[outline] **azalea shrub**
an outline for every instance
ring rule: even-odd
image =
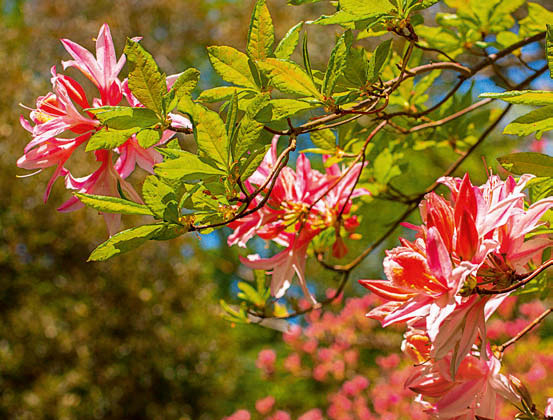
[[[254,1],[245,51],[228,46],[207,46],[207,53],[213,69],[225,84],[203,90],[200,71],[192,67],[167,77],[138,37],[128,38],[123,52],[116,52],[108,24],[99,28],[94,52],[65,38],[61,42],[70,60],[51,68],[52,91],[38,97],[20,123],[32,136],[17,164],[31,171],[54,167],[44,195],[46,201],[58,177],[73,194],[58,209],[63,212],[88,206],[103,215],[109,237],[92,252],[88,261],[105,261],[152,240],[165,241],[192,232],[203,236],[224,228],[228,246],[248,247],[242,279],[236,281],[236,299],[221,302],[222,315],[231,323],[255,324],[286,331],[285,340],[294,348],[302,334],[314,335],[300,346],[302,352],[313,355],[311,376],[322,383],[330,376],[343,385],[329,396],[328,418],[398,418],[407,410],[411,418],[492,419],[509,403],[517,410],[508,415],[526,419],[553,418],[553,399],[536,401],[522,376],[503,368],[504,356],[553,312],[545,306],[526,326],[501,342],[490,336],[491,317],[517,295],[548,297],[551,281],[546,272],[552,264],[553,158],[545,154],[543,137],[552,129],[552,91],[532,89],[532,84],[551,87],[553,63],[553,11],[527,1],[345,0],[331,2],[336,11],[296,24],[277,41],[269,1]],[[394,344],[404,353],[374,360],[386,372],[387,385],[356,372],[371,361],[359,356],[357,336],[378,337],[377,329],[362,313],[387,327],[403,327],[403,339]],[[503,135],[536,136],[530,152],[519,151],[528,145],[517,137],[518,152],[496,157],[499,164],[478,169],[487,176],[484,182],[472,182],[479,176],[460,167],[489,142],[496,127],[503,127]],[[330,25],[335,30],[324,66],[312,64],[308,34]],[[348,301],[338,320],[324,310],[341,298],[349,282],[355,281],[369,290],[368,298]],[[385,245],[387,249],[382,265],[385,279],[366,279],[364,259]],[[78,150],[98,162],[97,170],[81,177],[70,163]],[[309,264],[319,264],[338,284],[330,293],[308,271]],[[258,366],[268,378],[275,373],[276,355],[268,350],[258,358]],[[292,376],[305,371],[299,348],[284,362]],[[121,230],[121,215],[143,216],[144,224]],[[255,406],[260,415],[270,415],[274,402],[269,395]],[[539,107],[513,119],[509,113],[513,104]],[[135,185],[130,180],[137,166],[149,174]],[[301,415],[302,420],[322,418],[323,411],[314,409]],[[275,411],[270,419],[287,419],[285,411]],[[290,0],[291,7],[319,1]],[[478,82],[484,74],[490,78],[485,90]],[[244,410],[230,418],[250,418]],[[330,335],[329,347],[316,349]],[[437,86],[447,93],[436,98]]]

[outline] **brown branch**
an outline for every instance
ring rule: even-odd
[[[193,132],[194,132],[192,128],[182,127],[178,127],[170,126],[167,128],[171,131],[172,131],[185,134],[193,134]]]
[[[542,313],[521,331],[515,336],[503,344],[498,347],[498,352],[502,355],[507,348],[515,343],[528,333],[543,321],[547,316],[553,312],[553,308],[549,308]]]

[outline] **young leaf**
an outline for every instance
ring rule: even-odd
[[[332,51],[330,56],[325,75],[323,81],[322,92],[326,98],[331,97],[338,79],[342,74],[344,70],[348,54],[353,40],[353,36],[351,30],[348,30],[341,36]]]
[[[93,195],[81,193],[75,193],[75,194],[83,204],[101,212],[118,214],[139,215],[147,215],[151,216],[152,212],[144,205],[127,200],[122,199],[117,197],[107,196]]]
[[[276,58],[281,59],[289,59],[296,47],[299,41],[299,35],[303,26],[304,22],[300,22],[289,30],[282,40],[279,43],[275,50],[274,54]]]
[[[179,75],[168,93],[164,96],[165,108],[168,113],[173,110],[178,104],[182,97],[190,95],[197,85],[201,73],[196,69],[190,67]]]
[[[189,152],[183,151],[179,151],[179,157],[175,159],[167,160],[156,165],[155,171],[159,176],[170,179],[178,179],[183,181],[203,179],[207,177],[224,175],[225,172],[217,167],[209,164],[198,156]]]
[[[212,46],[207,48],[209,59],[214,69],[221,78],[226,81],[237,85],[258,90],[258,88],[252,75],[248,61],[248,56],[245,54],[231,47],[225,46]]]
[[[553,105],[553,92],[549,91],[527,90],[522,91],[510,91],[499,93],[484,93],[480,95],[480,97],[489,98],[500,99],[507,102],[515,104],[534,105]]]
[[[497,159],[500,164],[508,171],[515,174],[521,174],[528,173],[533,174],[539,177],[553,177],[553,157],[535,152],[525,152],[521,153],[515,153],[503,156]]]
[[[545,131],[553,129],[553,105],[548,105],[530,112],[516,119],[506,126],[503,132],[505,134],[512,134],[520,136],[525,136],[534,132],[541,133]]]
[[[364,16],[368,17],[376,15],[386,14],[393,10],[394,6],[387,0],[340,0],[339,2],[341,10],[356,15]]]
[[[138,107],[110,106],[95,108],[90,108],[85,111],[93,113],[102,124],[117,130],[122,130],[134,128],[146,128],[151,127],[160,122],[159,117],[150,109]]]
[[[176,194],[173,188],[155,176],[148,176],[143,184],[142,193],[145,203],[158,220],[160,219],[168,221],[177,222],[179,214],[179,208]]]
[[[155,239],[164,239],[177,236],[184,233],[184,229],[181,225],[167,224],[152,224],[150,225],[145,225],[125,230],[116,234],[100,245],[93,251],[89,257],[88,261],[104,261],[116,255],[122,254],[132,250],[138,247],[148,240]]]
[[[387,40],[380,44],[373,53],[371,57],[369,62],[368,75],[368,83],[373,83],[378,80],[382,68],[385,63],[389,53],[392,41],[393,40]]]
[[[162,134],[160,130],[146,128],[141,130],[137,133],[136,138],[139,144],[142,148],[147,149],[153,146],[159,142]]]
[[[233,86],[223,86],[209,89],[202,91],[197,99],[200,102],[204,102],[208,103],[224,101],[231,98],[236,91],[242,96],[250,94],[253,95],[257,94],[258,92],[254,90],[245,88],[241,88]]]
[[[270,56],[272,52],[274,41],[274,28],[271,16],[264,0],[257,0],[254,9],[251,19],[248,36],[247,49],[247,53],[252,60],[263,60]]]
[[[290,117],[301,111],[312,109],[314,105],[303,101],[291,99],[272,99],[261,107],[255,115],[254,117],[257,121],[267,123]]]
[[[250,177],[256,170],[260,165],[266,153],[270,146],[266,145],[253,150],[252,150],[250,154],[245,163],[241,165],[240,170],[240,178],[244,180]]]
[[[111,150],[123,144],[135,133],[141,129],[137,127],[125,130],[110,129],[106,127],[95,132],[88,142],[85,150],[88,152],[101,149]]]
[[[307,97],[315,97],[320,100],[323,99],[314,83],[308,75],[297,65],[291,62],[270,58],[269,57],[266,61],[258,62],[260,69],[265,72],[269,79],[271,84],[282,92]]]
[[[166,80],[165,76],[159,69],[152,56],[137,42],[128,39],[124,51],[131,66],[128,78],[129,87],[135,97],[146,107],[151,109],[161,116],[163,113],[162,98],[167,92]]]
[[[312,132],[310,134],[311,141],[319,148],[325,150],[332,151],[336,149],[336,138],[333,132],[329,129],[323,129],[325,130],[320,130]]]
[[[238,94],[235,92],[230,101],[227,113],[225,126],[228,138],[232,141],[236,129],[236,125],[238,110]]]
[[[308,49],[308,35],[306,31],[304,34],[302,46],[302,55],[305,69],[311,80],[314,81],[311,65]]]
[[[549,24],[548,24],[546,28],[547,28],[546,37],[546,53],[548,65],[550,73],[550,76],[553,80],[553,25]]]
[[[260,136],[263,130],[263,124],[258,122],[246,115],[241,121],[236,139],[235,148],[235,160],[237,160],[241,157],[248,151],[254,149],[254,145],[258,142]]]

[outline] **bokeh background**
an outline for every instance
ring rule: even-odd
[[[343,320],[356,335],[349,345],[357,350],[355,366],[322,381],[305,374],[292,375],[292,367],[278,379],[270,369],[259,369],[258,351],[272,347],[283,360],[291,354],[290,340],[284,344],[281,332],[256,326],[233,325],[222,319],[219,299],[234,299],[236,279],[247,275],[239,265],[237,250],[225,247],[225,230],[206,236],[189,235],[166,243],[150,243],[127,255],[102,263],[86,263],[87,255],[107,237],[103,219],[89,208],[63,215],[54,209],[69,197],[59,180],[47,204],[41,201],[49,170],[31,177],[17,178],[25,173],[14,165],[30,136],[19,126],[19,115],[28,113],[20,104],[33,107],[36,97],[49,91],[49,67],[69,58],[58,40],[66,37],[90,49],[101,24],[108,22],[119,54],[127,36],[144,36],[143,43],[168,75],[192,66],[201,70],[203,88],[221,83],[210,70],[205,49],[206,45],[225,44],[244,50],[251,5],[250,0],[126,0],[115,2],[103,0],[4,0],[0,2],[0,208],[0,419],[219,419],[241,407],[252,408],[257,400],[273,394],[280,405],[296,415],[315,407],[328,406],[328,395],[346,379],[362,370],[368,376],[383,375],[382,371],[396,367],[397,360],[375,359],[399,346],[400,336],[396,329],[382,334],[359,318]],[[278,39],[294,24],[333,10],[327,2],[299,7],[286,6],[285,0],[269,1]],[[315,67],[328,58],[328,40],[335,28],[314,28],[310,34],[310,49]],[[479,153],[492,156],[516,147],[522,150],[527,144],[497,139]],[[379,276],[381,253],[368,261],[354,277]],[[333,281],[315,264],[310,264],[308,273],[330,287]],[[485,177],[479,157],[467,166],[476,168],[476,179]],[[341,338],[346,330],[339,329],[326,337],[330,341]],[[358,314],[370,302],[351,301]],[[345,291],[350,296],[364,294],[352,284]],[[92,163],[81,161],[83,175]],[[140,219],[124,219],[129,227]],[[480,81],[486,86],[494,83],[492,79]],[[139,184],[145,174],[139,174],[134,181]],[[439,154],[429,160],[437,162]]]

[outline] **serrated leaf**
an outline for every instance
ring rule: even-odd
[[[553,129],[553,105],[549,105],[532,111],[529,113],[519,117],[505,127],[503,134],[512,134],[520,136],[525,136],[535,132],[541,133],[545,131]]]
[[[274,28],[271,16],[264,0],[257,0],[252,15],[248,34],[247,53],[252,60],[263,60],[270,56],[272,52],[274,41]]]
[[[166,104],[165,108],[167,112],[172,111],[178,104],[182,97],[190,95],[197,85],[201,73],[196,68],[189,68],[179,75],[169,92],[165,95],[164,100]]]
[[[131,91],[136,98],[146,107],[151,109],[162,116],[163,113],[162,97],[167,93],[166,79],[165,76],[159,69],[151,54],[146,51],[139,43],[128,39],[124,52],[131,67],[128,78],[128,84]]]
[[[535,152],[523,152],[521,153],[514,153],[497,158],[498,162],[507,170],[515,174],[524,174],[526,173],[533,174],[539,177],[553,177],[553,157]]]
[[[152,129],[142,129],[136,134],[136,138],[139,144],[142,148],[147,149],[153,146],[159,142],[162,134],[160,130]]]
[[[323,99],[314,83],[305,71],[292,62],[269,58],[266,61],[257,63],[261,70],[266,74],[269,79],[271,84],[282,92],[307,97],[314,97],[321,100]]]
[[[344,70],[348,54],[353,40],[353,36],[351,30],[348,30],[339,38],[331,53],[323,81],[322,90],[325,97],[331,97],[338,79],[342,74]]]
[[[111,150],[123,144],[134,134],[140,129],[138,128],[134,128],[126,130],[121,130],[109,129],[105,127],[94,133],[88,142],[85,150],[88,152],[91,151],[103,149]]]
[[[297,46],[299,39],[299,35],[304,24],[304,22],[300,22],[291,28],[277,46],[274,53],[275,57],[279,59],[289,59],[292,54]]]
[[[329,129],[325,129],[323,130],[319,130],[311,132],[310,135],[311,140],[317,147],[326,151],[332,151],[336,149],[336,138],[333,132]]]
[[[170,179],[177,179],[185,181],[203,179],[212,176],[220,176],[225,174],[225,171],[207,163],[198,156],[189,152],[183,151],[179,151],[179,157],[174,159],[168,160],[160,163],[155,166],[155,173],[162,177]]]
[[[114,235],[95,249],[88,258],[88,261],[104,261],[114,256],[122,254],[132,250],[138,247],[148,240],[155,239],[165,239],[169,237],[174,237],[180,233],[184,233],[184,229],[180,225],[166,224],[153,224],[149,225],[145,225],[125,230]]]
[[[500,99],[513,104],[536,105],[553,105],[553,92],[549,91],[527,90],[522,91],[510,91],[499,93],[483,93],[479,97],[488,98]]]
[[[101,212],[117,214],[138,215],[147,215],[151,216],[152,212],[144,205],[116,197],[108,196],[95,195],[80,193],[75,193],[75,194],[83,204]]]
[[[373,83],[378,80],[381,70],[385,63],[391,48],[392,40],[390,39],[380,44],[373,53],[369,61],[368,71],[368,75],[367,79],[368,83]]]
[[[546,38],[546,53],[548,65],[550,73],[550,78],[552,78],[553,80],[553,25],[549,24],[547,25]]]
[[[214,69],[224,81],[255,90],[258,90],[255,80],[251,72],[247,55],[231,47],[225,46],[212,46],[207,48],[209,59]]]

